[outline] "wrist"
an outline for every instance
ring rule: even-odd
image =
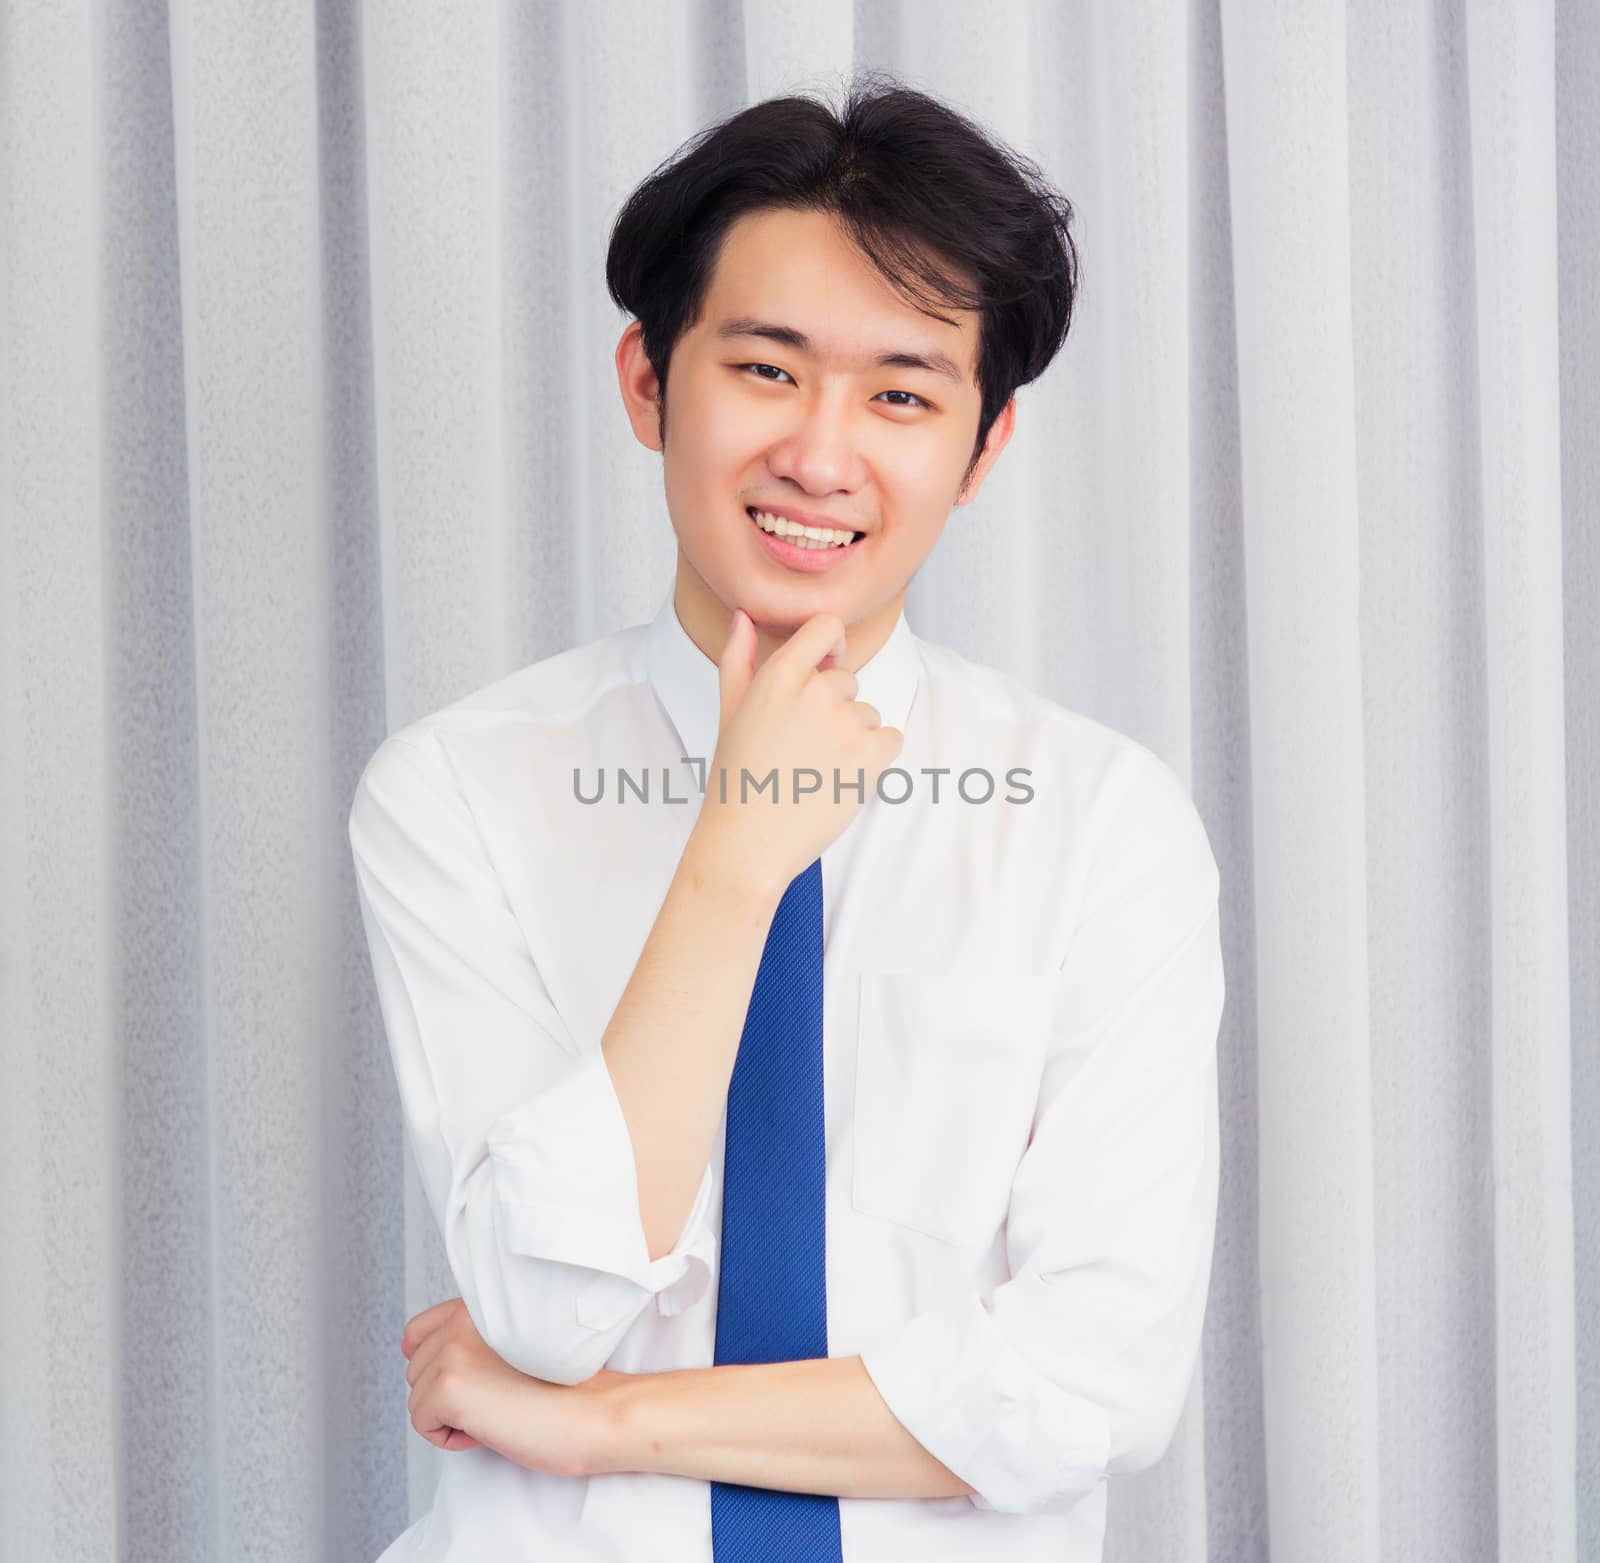
[[[702,819],[692,830],[680,864],[688,883],[695,891],[737,903],[741,910],[757,913],[774,911],[781,900],[790,879],[768,866],[761,854],[741,851],[732,843],[706,826]]]

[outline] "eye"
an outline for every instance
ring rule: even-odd
[[[914,404],[926,410],[932,410],[932,404],[914,393],[906,392],[902,390],[891,390],[879,394],[883,396],[910,397],[910,402],[893,402],[888,405],[908,408]],[[773,365],[760,363],[750,363],[734,366],[741,371],[753,371],[771,370],[773,375],[779,375],[788,380],[787,372]],[[756,377],[766,380],[770,383],[780,383],[767,375],[758,373]]]

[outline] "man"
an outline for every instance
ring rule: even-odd
[[[607,281],[630,320],[615,358],[633,433],[661,456],[677,573],[653,620],[529,666],[389,736],[366,767],[350,816],[361,902],[411,1146],[461,1294],[411,1319],[403,1340],[413,1426],[447,1452],[432,1510],[384,1554],[385,1559],[1099,1559],[1108,1480],[1158,1460],[1188,1397],[1207,1292],[1218,1184],[1215,1047],[1223,995],[1216,865],[1196,809],[1171,769],[1136,742],[910,632],[902,600],[954,506],[971,502],[1012,434],[1015,389],[1039,375],[1065,339],[1077,276],[1066,202],[969,122],[922,93],[858,82],[839,116],[805,97],[759,103],[710,132],[634,192],[613,231]]]

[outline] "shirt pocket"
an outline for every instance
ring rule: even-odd
[[[1029,1141],[1058,976],[1054,973],[1018,973],[985,968],[934,973],[860,973],[851,1204],[858,1213],[898,1223],[949,1245],[985,1244],[1004,1220],[1015,1170]]]

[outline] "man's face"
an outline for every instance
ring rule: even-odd
[[[960,489],[977,432],[981,401],[974,379],[979,315],[945,310],[958,324],[935,321],[895,293],[827,214],[768,210],[740,218],[726,236],[700,318],[674,348],[668,380],[667,439],[662,447],[652,405],[655,385],[633,323],[618,346],[618,367],[635,432],[651,448],[663,449],[665,493],[680,549],[676,606],[686,629],[708,655],[719,656],[734,606],[752,616],[766,652],[818,612],[835,612],[847,625],[846,665],[855,666],[875,652],[896,622],[907,585],[934,545],[954,504],[970,499],[1011,432],[1012,405],[997,421],[965,492]],[[747,512],[749,507],[799,510],[822,524],[865,534],[847,548],[795,558],[771,543]],[[876,361],[886,353],[947,360],[956,372]],[[807,346],[761,334],[760,325],[800,334]]]

